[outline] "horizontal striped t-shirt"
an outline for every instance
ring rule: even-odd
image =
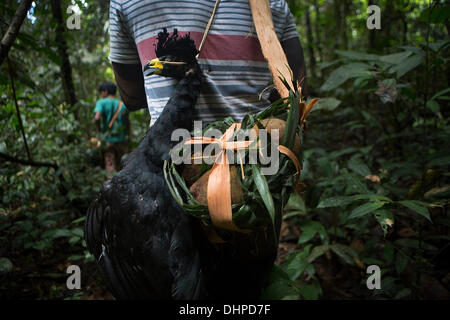
[[[199,57],[199,63],[206,76],[206,82],[202,85],[201,94],[194,109],[194,119],[210,122],[230,116],[240,121],[247,113],[261,110],[269,105],[268,95],[259,95],[272,81],[268,65],[263,56],[253,23],[251,12],[248,0],[222,0],[219,5],[209,32]],[[175,27],[181,35],[189,32],[198,47],[215,4],[215,0],[176,1],[172,0],[110,0],[110,60],[117,63],[128,64],[140,63],[143,67],[148,60],[155,58],[155,46],[157,34],[165,27],[171,33]],[[151,125],[158,118],[169,99],[176,84],[175,79],[153,75],[145,78],[145,87],[148,106],[151,117]],[[270,4],[276,33],[281,42],[298,36],[295,23],[285,0],[271,0]]]

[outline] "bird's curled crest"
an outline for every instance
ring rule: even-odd
[[[163,31],[158,33],[156,46],[155,52],[157,57],[168,56],[172,56],[180,58],[187,62],[194,62],[199,51],[197,49],[194,42],[191,38],[189,33],[184,35],[180,37],[178,34],[178,30],[174,28],[174,32],[170,35],[164,27]]]

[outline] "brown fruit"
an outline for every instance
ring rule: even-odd
[[[190,187],[196,180],[198,175],[201,173],[203,164],[186,164],[184,167],[182,174],[187,186]],[[199,157],[202,155],[201,151],[193,154],[193,157]],[[195,160],[191,160],[192,162]]]
[[[286,121],[276,118],[268,118],[260,121],[263,126],[265,127],[269,134],[270,134],[271,130],[274,129],[278,129],[279,131],[279,136],[280,144],[282,140],[284,135],[284,131],[286,126]],[[297,133],[295,140],[292,152],[293,151],[295,155],[298,155],[300,151],[300,139],[298,134]]]
[[[194,198],[202,204],[207,206],[207,194],[208,180],[211,170],[207,170],[190,188],[190,191]],[[237,168],[233,166],[230,166],[230,182],[231,200],[232,204],[238,204],[242,202],[243,194],[242,188],[239,180]]]

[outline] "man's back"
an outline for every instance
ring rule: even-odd
[[[270,104],[266,96],[259,100],[259,94],[269,85],[271,77],[267,64],[262,54],[253,24],[252,17],[248,1],[223,0],[221,1],[199,59],[200,64],[206,76],[206,81],[202,88],[202,93],[196,105],[195,119],[209,122],[231,116],[240,121],[247,112],[260,110]],[[114,62],[124,64],[144,64],[155,57],[154,46],[158,32],[166,27],[171,33],[175,27],[181,35],[189,32],[198,47],[216,1],[167,1],[149,0],[145,1],[127,0],[123,1],[111,1],[110,20],[111,50],[110,59]],[[145,88],[149,110],[153,123],[162,111],[172,93],[175,83],[174,79],[152,76],[145,79]],[[295,25],[285,0],[271,0],[271,6],[275,29],[280,41],[298,37]]]
[[[97,101],[96,106],[93,112],[100,112],[102,116],[101,119],[101,132],[102,136],[106,132],[108,125],[116,112],[119,105],[119,100],[109,97],[106,98],[103,98]],[[110,128],[110,133],[106,136],[105,141],[108,142],[121,142],[126,140],[126,121],[125,117],[126,111],[126,107],[122,104],[121,110],[111,129]]]

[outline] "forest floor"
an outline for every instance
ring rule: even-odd
[[[70,299],[93,300],[109,300],[114,299],[103,283],[94,262],[83,262],[83,260],[67,263],[67,241],[58,241],[52,251],[20,250],[9,252],[9,258],[14,264],[14,270],[6,275],[2,276],[0,283],[0,299]],[[365,293],[361,285],[362,273],[355,268],[348,267],[337,270],[330,261],[319,259],[315,265],[318,274],[321,279],[325,299],[353,299],[363,298]],[[282,263],[288,253],[292,252],[298,248],[296,243],[300,234],[296,227],[283,223],[278,257],[276,264]],[[66,285],[67,275],[66,270],[71,263],[79,265],[82,272],[81,290],[67,290]]]
[[[7,254],[14,266],[13,270],[6,274],[0,275],[0,299],[43,299],[110,300],[114,298],[105,286],[93,260],[88,261],[82,256],[77,260],[68,262],[68,256],[82,253],[71,250],[66,238],[59,238],[50,250],[26,250],[22,248],[4,247],[0,248],[0,256]],[[314,265],[322,290],[321,299],[335,300],[356,299],[374,299],[373,292],[366,287],[367,274],[363,268],[342,263],[336,256],[327,253],[315,261]],[[301,233],[297,227],[287,222],[283,222],[281,232],[281,239],[276,264],[280,265],[286,258],[288,254],[298,250],[297,242]],[[420,292],[426,299],[450,299],[449,291],[434,276],[426,275],[420,281]],[[65,286],[69,275],[65,272],[70,264],[77,264],[81,270],[81,290],[70,290]],[[357,250],[362,246],[362,242],[355,241],[350,245]],[[447,287],[450,285],[450,274],[443,280]],[[408,269],[404,273],[408,277]]]

